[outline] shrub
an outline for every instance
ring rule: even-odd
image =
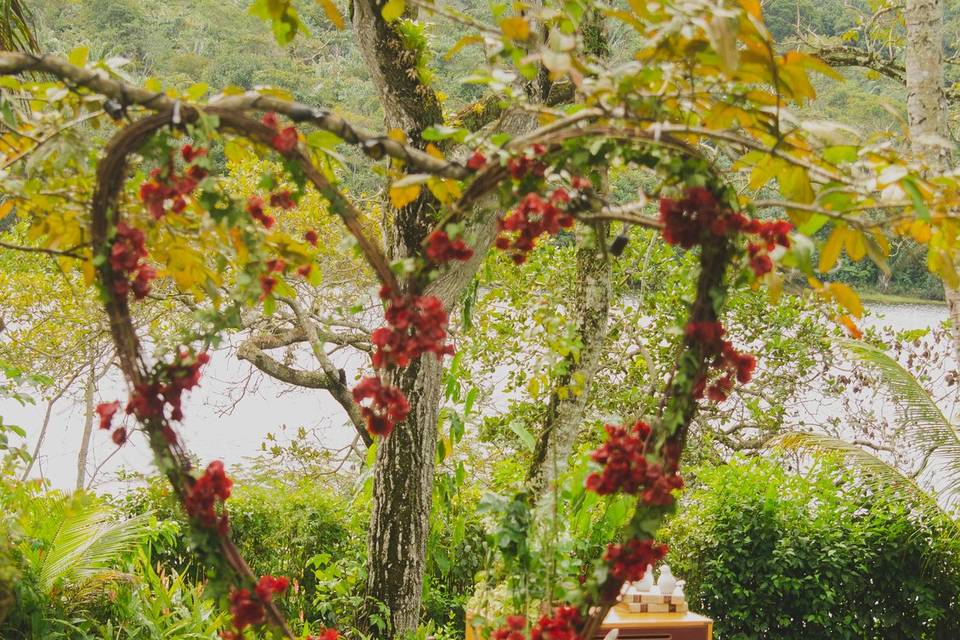
[[[667,534],[674,572],[686,579],[690,607],[716,619],[716,636],[731,640],[758,638],[826,638],[870,640],[958,638],[960,634],[960,544],[952,536],[952,523],[921,518],[895,496],[870,494],[848,474],[830,465],[819,465],[804,477],[785,470],[771,461],[737,462],[701,471],[681,513],[670,523]]]

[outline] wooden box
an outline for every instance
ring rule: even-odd
[[[713,621],[706,617],[692,613],[631,613],[623,606],[617,606],[612,608],[602,624],[595,639],[601,640],[613,629],[618,629],[618,639],[633,640],[712,640],[712,631]]]

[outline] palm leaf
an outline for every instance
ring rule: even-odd
[[[96,580],[97,576],[109,570],[119,557],[135,548],[145,535],[150,516],[146,514],[125,520],[116,520],[110,511],[97,504],[78,505],[63,514],[63,518],[41,562],[38,573],[41,587],[48,593],[56,586],[70,585],[79,590],[86,581]]]
[[[39,47],[34,35],[32,27],[32,17],[30,12],[23,0],[0,0],[0,49],[11,51],[37,51]]]
[[[840,458],[845,463],[858,469],[863,472],[863,479],[867,484],[877,488],[888,489],[908,498],[925,514],[935,519],[943,518],[950,526],[956,539],[960,540],[960,522],[945,511],[936,494],[924,489],[913,479],[892,465],[873,454],[855,445],[833,436],[804,432],[787,432],[772,440],[771,444],[787,450],[804,452],[816,456],[834,455]]]
[[[863,342],[851,340],[838,340],[839,345],[846,349],[861,361],[872,366],[881,375],[881,381],[895,400],[898,431],[913,457],[923,461],[925,475],[929,477],[931,487],[943,504],[954,504],[960,497],[960,433],[914,376],[884,351]]]

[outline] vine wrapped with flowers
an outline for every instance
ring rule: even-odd
[[[947,265],[958,226],[949,224],[956,179],[924,180],[922,168],[882,144],[828,145],[787,120],[786,106],[813,97],[809,72],[832,73],[821,62],[800,52],[776,53],[755,1],[631,4],[630,10],[543,5],[489,25],[437,8],[441,16],[469,24],[491,42],[482,78],[505,102],[504,112],[534,113],[540,122],[512,138],[448,127],[432,133],[465,146],[450,159],[421,135],[373,135],[324,110],[263,93],[230,91],[208,102],[127,85],[106,67],[75,64],[54,56],[0,53],[5,90],[28,96],[47,91],[41,83],[15,74],[46,73],[72,89],[45,103],[50,115],[74,109],[113,113],[120,126],[99,158],[89,208],[53,215],[30,205],[32,184],[9,190],[8,198],[21,204],[45,249],[72,268],[78,265],[100,289],[130,396],[98,405],[99,425],[123,446],[130,429],[116,423],[123,413],[134,417],[196,530],[205,561],[217,567],[234,620],[224,638],[241,638],[249,628],[265,624],[295,638],[274,600],[289,588],[286,577],[254,576],[230,540],[229,500],[233,483],[219,460],[197,472],[179,434],[184,394],[197,386],[218,336],[235,325],[240,310],[260,305],[271,314],[280,301],[299,313],[288,277],[315,284],[319,234],[314,228],[295,236],[276,229],[277,219],[294,209],[311,188],[326,201],[379,281],[384,325],[370,335],[372,371],[348,392],[370,437],[389,438],[411,417],[411,402],[396,380],[422,359],[451,356],[449,310],[433,288],[443,271],[481,258],[490,243],[520,265],[538,245],[576,225],[615,222],[658,229],[667,243],[698,253],[700,269],[682,326],[674,370],[664,382],[655,415],[624,417],[623,425],[606,425],[607,440],[591,455],[597,469],[585,481],[590,492],[635,496],[635,510],[619,541],[609,545],[572,598],[528,629],[526,618],[513,614],[492,636],[497,640],[592,638],[625,582],[637,579],[668,552],[654,537],[683,486],[679,460],[700,401],[723,402],[736,384],[749,384],[758,360],[730,341],[722,321],[727,288],[734,282],[782,286],[778,265],[803,272],[817,293],[848,309],[836,316],[850,326],[858,305],[844,289],[818,281],[809,260],[810,236],[825,225],[870,247],[873,259],[885,257],[884,218],[859,213],[872,206],[900,217],[890,230],[929,239],[935,267]],[[388,158],[389,200],[398,216],[428,199],[439,204],[440,219],[419,234],[419,250],[391,261],[371,234],[367,217],[338,184],[326,151],[309,143],[307,126],[334,134],[374,162]],[[197,313],[197,326],[170,357],[149,358],[131,318],[131,308],[150,295],[160,275],[155,249],[169,259],[170,245],[199,237],[188,249],[200,278],[174,278],[186,293],[209,304]],[[635,64],[616,67],[578,46],[580,25],[594,9],[636,31]],[[238,199],[223,183],[211,158],[213,145],[241,146],[281,167],[261,180],[259,193]],[[606,167],[639,167],[656,178],[657,187],[633,203],[613,204],[600,187]],[[577,90],[578,103],[564,110],[533,99],[532,80],[540,72]],[[486,240],[472,230],[498,205],[503,208]],[[775,179],[782,201],[749,196]],[[721,171],[713,160],[719,149],[737,159],[733,171]],[[398,15],[393,0],[376,16],[388,29]],[[277,3],[274,21],[296,21],[288,3]],[[792,220],[760,219],[759,211],[773,208]],[[39,140],[28,132],[40,118],[22,120],[23,140]],[[20,149],[6,158],[7,168],[30,152]],[[215,246],[221,271],[204,257]],[[651,199],[659,203],[659,215],[649,211]],[[319,637],[336,640],[332,628]]]

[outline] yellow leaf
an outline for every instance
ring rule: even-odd
[[[339,30],[344,29],[345,25],[343,17],[336,5],[330,0],[317,0],[318,4],[320,4],[331,23]]]
[[[421,188],[421,184],[404,185],[398,186],[395,184],[389,189],[389,194],[391,202],[394,207],[399,209],[416,200],[419,195]]]
[[[833,282],[829,284],[829,289],[832,296],[840,306],[844,307],[849,313],[858,318],[863,316],[863,306],[858,296],[848,285],[838,282]]]
[[[866,246],[864,238],[861,232],[852,229],[848,229],[845,239],[845,248],[847,253],[851,260],[858,261],[864,258],[866,254]]]
[[[821,249],[818,268],[821,273],[827,273],[836,263],[842,250],[846,233],[846,227],[837,226],[832,231],[830,236]]]
[[[89,48],[85,46],[74,48],[68,55],[68,61],[73,65],[80,67],[86,66],[89,54]]]
[[[762,19],[762,12],[760,0],[740,0],[741,7],[751,15],[758,19]]]
[[[387,23],[392,22],[401,17],[405,10],[405,4],[404,0],[388,0],[384,6],[381,12],[383,18]]]
[[[472,44],[482,44],[483,40],[481,36],[477,35],[468,35],[460,38],[444,55],[444,60],[449,61],[463,48]]]
[[[387,133],[389,138],[398,142],[406,143],[408,139],[406,133],[402,129],[398,128],[391,128]]]
[[[862,333],[853,320],[847,315],[843,315],[838,318],[840,322],[845,327],[851,337],[855,339],[858,339],[862,337]]]
[[[530,27],[527,19],[519,16],[515,16],[506,18],[500,22],[500,26],[503,33],[506,37],[516,41],[524,41],[528,39],[530,35]]]
[[[910,234],[919,244],[925,244],[931,239],[931,230],[928,224],[924,221],[919,219],[912,222],[909,229]]]
[[[447,204],[459,198],[461,194],[460,184],[457,181],[449,179],[443,179],[431,178],[427,183],[430,190],[436,198],[444,204]]]
[[[444,159],[444,156],[441,150],[432,143],[429,143],[425,149],[426,153],[438,159]]]

